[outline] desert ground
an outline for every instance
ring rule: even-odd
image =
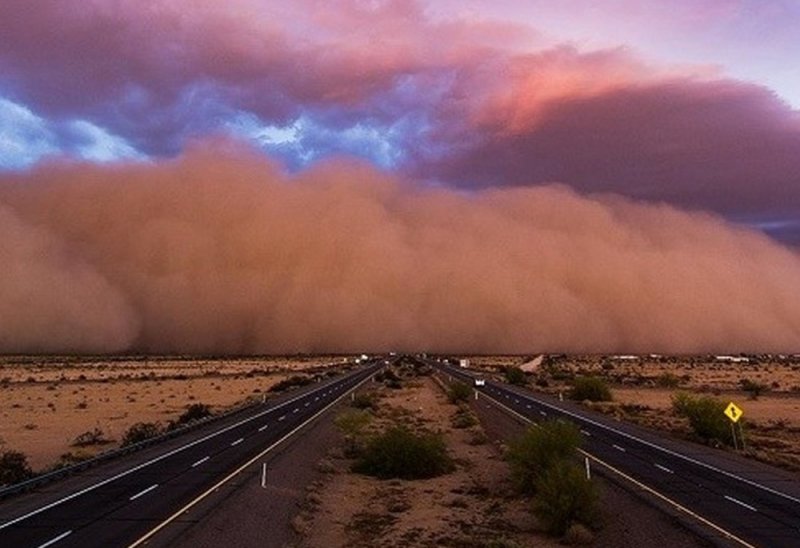
[[[672,409],[672,397],[679,392],[714,397],[727,402],[733,402],[745,412],[740,425],[745,434],[746,444],[743,454],[794,471],[800,471],[800,356],[753,355],[743,356],[569,356],[544,356],[540,364],[532,366],[528,381],[531,389],[554,394],[567,394],[573,379],[579,376],[600,376],[608,381],[613,397],[613,402],[591,403],[585,402],[587,406],[625,420],[667,431],[678,437],[691,438],[690,429],[685,419],[678,416]],[[528,365],[536,358],[532,356],[469,356],[469,365],[501,378],[502,367]],[[743,382],[756,384],[761,387],[757,395],[743,388]]]
[[[531,500],[517,493],[512,481],[510,468],[504,457],[507,442],[522,433],[525,427],[490,405],[470,400],[473,421],[463,421],[463,408],[449,401],[446,395],[446,381],[432,376],[401,375],[402,383],[393,387],[375,383],[366,388],[376,401],[368,428],[372,434],[398,424],[411,428],[440,432],[456,465],[454,470],[438,477],[418,480],[382,480],[353,472],[345,438],[317,466],[326,473],[324,479],[311,485],[301,511],[292,523],[300,537],[295,548],[398,546],[417,547],[451,546],[464,548],[493,546],[511,548],[561,546],[565,543],[625,547],[654,542],[677,547],[703,547],[703,542],[642,501],[611,484],[598,480],[601,512],[595,529],[578,528],[562,539],[547,535],[533,513]]]
[[[0,359],[0,451],[13,450],[24,453],[34,471],[43,471],[51,467],[69,463],[118,446],[126,430],[135,423],[150,422],[164,425],[176,419],[192,404],[203,403],[215,413],[254,398],[270,395],[270,388],[290,376],[315,374],[345,359],[338,356],[307,356],[228,359],[206,359],[171,357],[57,357],[7,356]],[[97,443],[77,446],[73,443],[80,434],[96,429],[103,432]]]

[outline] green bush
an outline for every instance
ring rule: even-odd
[[[677,388],[681,383],[681,378],[673,373],[665,372],[658,376],[655,381],[657,386],[664,388]]]
[[[154,437],[161,434],[161,426],[157,423],[140,422],[132,425],[125,433],[120,446],[124,447],[138,443]]]
[[[364,437],[366,428],[372,420],[372,415],[366,410],[356,409],[358,410],[347,410],[341,413],[334,419],[334,423],[344,436],[345,440],[345,454],[349,457],[354,457],[358,455],[363,448]]]
[[[378,406],[375,393],[370,393],[362,392],[354,395],[352,400],[351,405],[357,409],[364,410],[377,410]]]
[[[574,400],[583,401],[587,400],[595,402],[604,401],[611,401],[612,397],[611,392],[606,381],[601,378],[588,376],[590,377],[578,377],[574,379],[572,388],[570,392],[570,398]]]
[[[550,466],[545,474],[539,478],[536,484],[536,493],[533,504],[535,514],[547,532],[559,536],[564,535],[574,523],[593,524],[597,518],[596,504],[598,497],[595,487],[586,476],[581,466],[567,461],[559,461]]]
[[[402,426],[395,426],[369,440],[362,454],[353,467],[354,471],[384,479],[394,478],[407,479],[418,479],[435,477],[450,472],[453,468],[453,463],[447,452],[445,443],[441,435],[430,433],[417,434]]]
[[[739,381],[742,390],[749,393],[751,399],[756,400],[760,395],[769,390],[769,386],[765,384],[754,381],[747,378],[744,378]]]
[[[460,381],[456,381],[451,383],[448,390],[448,398],[451,403],[456,404],[468,401],[472,393],[472,389],[466,384]]]
[[[84,447],[111,443],[112,440],[107,439],[104,432],[99,428],[97,427],[92,430],[87,431],[77,436],[74,440],[71,445],[77,447]]]
[[[466,406],[459,406],[459,408],[453,416],[451,422],[453,428],[460,429],[468,428],[478,424],[478,420],[474,413]]]
[[[519,367],[511,366],[507,366],[504,370],[505,380],[510,384],[519,386],[523,386],[527,384],[527,377],[525,373]]]
[[[312,377],[297,375],[292,376],[278,382],[269,389],[270,392],[279,392],[296,387],[305,386],[312,383],[313,381]]]
[[[18,451],[11,450],[7,450],[0,453],[0,485],[9,485],[21,482],[33,476],[32,471],[27,461],[26,455]]]
[[[687,418],[692,429],[696,435],[706,442],[714,442],[729,445],[734,445],[729,420],[724,413],[726,402],[708,396],[695,397],[683,392],[673,396],[672,402],[673,408],[676,414]]]
[[[528,494],[535,492],[537,482],[556,463],[573,458],[580,443],[581,437],[579,429],[573,423],[557,420],[547,420],[538,427],[531,427],[520,437],[510,443],[507,458],[511,468],[512,477],[518,489],[522,492]]]
[[[177,422],[180,425],[199,420],[210,416],[213,414],[210,406],[202,403],[195,403],[188,406],[186,411],[178,417]]]

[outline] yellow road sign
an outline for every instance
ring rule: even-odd
[[[724,412],[732,422],[736,423],[742,417],[743,413],[742,409],[737,406],[731,401],[726,408]]]

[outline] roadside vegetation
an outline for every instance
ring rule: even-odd
[[[594,376],[587,376],[585,377],[578,377],[573,380],[572,387],[569,396],[572,400],[582,401],[601,402],[612,401],[612,394],[607,382],[602,378]]]
[[[132,425],[125,433],[122,438],[121,447],[125,447],[136,444],[157,436],[164,431],[159,423],[147,422],[140,422]]]
[[[439,434],[431,432],[415,432],[402,425],[396,425],[370,438],[353,466],[355,472],[373,476],[383,479],[397,478],[406,480],[432,478],[454,470],[454,464],[448,454],[443,437]]]
[[[27,457],[24,453],[13,450],[5,450],[0,455],[0,486],[10,485],[21,482],[33,476],[33,473],[27,461]]]
[[[467,402],[472,394],[472,389],[465,383],[458,381],[454,381],[448,386],[447,393],[448,399],[451,403],[456,404],[464,402]]]
[[[739,383],[742,390],[748,393],[750,399],[755,400],[760,396],[766,392],[771,388],[766,384],[754,381],[748,378],[740,379]]]
[[[722,400],[708,396],[694,396],[684,392],[679,392],[673,396],[672,401],[673,409],[677,415],[686,418],[695,435],[704,442],[713,445],[722,445],[733,446],[733,436],[729,420],[724,413],[727,404]]]
[[[527,385],[528,381],[527,377],[524,371],[518,367],[514,366],[506,366],[503,371],[506,381],[510,384],[518,386],[523,386]]]
[[[579,430],[574,424],[557,420],[552,420],[530,428],[520,437],[510,444],[507,455],[514,482],[520,492],[533,497],[533,511],[547,532],[560,536],[564,535],[574,527],[596,527],[598,523],[597,491],[593,483],[587,478],[577,459],[577,450],[581,439]]]
[[[185,412],[180,415],[176,420],[170,422],[168,426],[169,431],[193,422],[204,419],[213,415],[213,413],[210,406],[202,403],[195,403],[188,406]]]

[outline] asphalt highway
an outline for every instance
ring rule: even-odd
[[[555,418],[567,419],[578,425],[584,438],[582,447],[586,454],[645,488],[650,492],[711,528],[722,541],[733,545],[775,547],[800,547],[800,478],[760,464],[720,458],[719,452],[708,448],[665,438],[641,428],[612,421],[606,417],[581,409],[576,405],[505,384],[487,380],[484,386],[474,388],[511,411],[532,421]],[[474,376],[457,367],[431,362],[447,374],[474,384]]]
[[[26,505],[22,508],[11,499],[0,504],[0,546],[17,548],[53,546],[59,548],[100,546],[105,547],[128,546],[140,539],[199,496],[212,488],[233,471],[261,455],[333,404],[350,390],[366,380],[385,363],[381,360],[375,360],[354,371],[297,392],[295,396],[283,401],[256,406],[230,419],[186,435],[185,439],[143,460],[135,455],[119,459],[129,462],[129,466],[116,466],[104,477],[96,471],[89,472],[93,480],[73,490],[60,493],[57,498],[41,496],[41,504],[35,504],[37,494],[26,495]]]

